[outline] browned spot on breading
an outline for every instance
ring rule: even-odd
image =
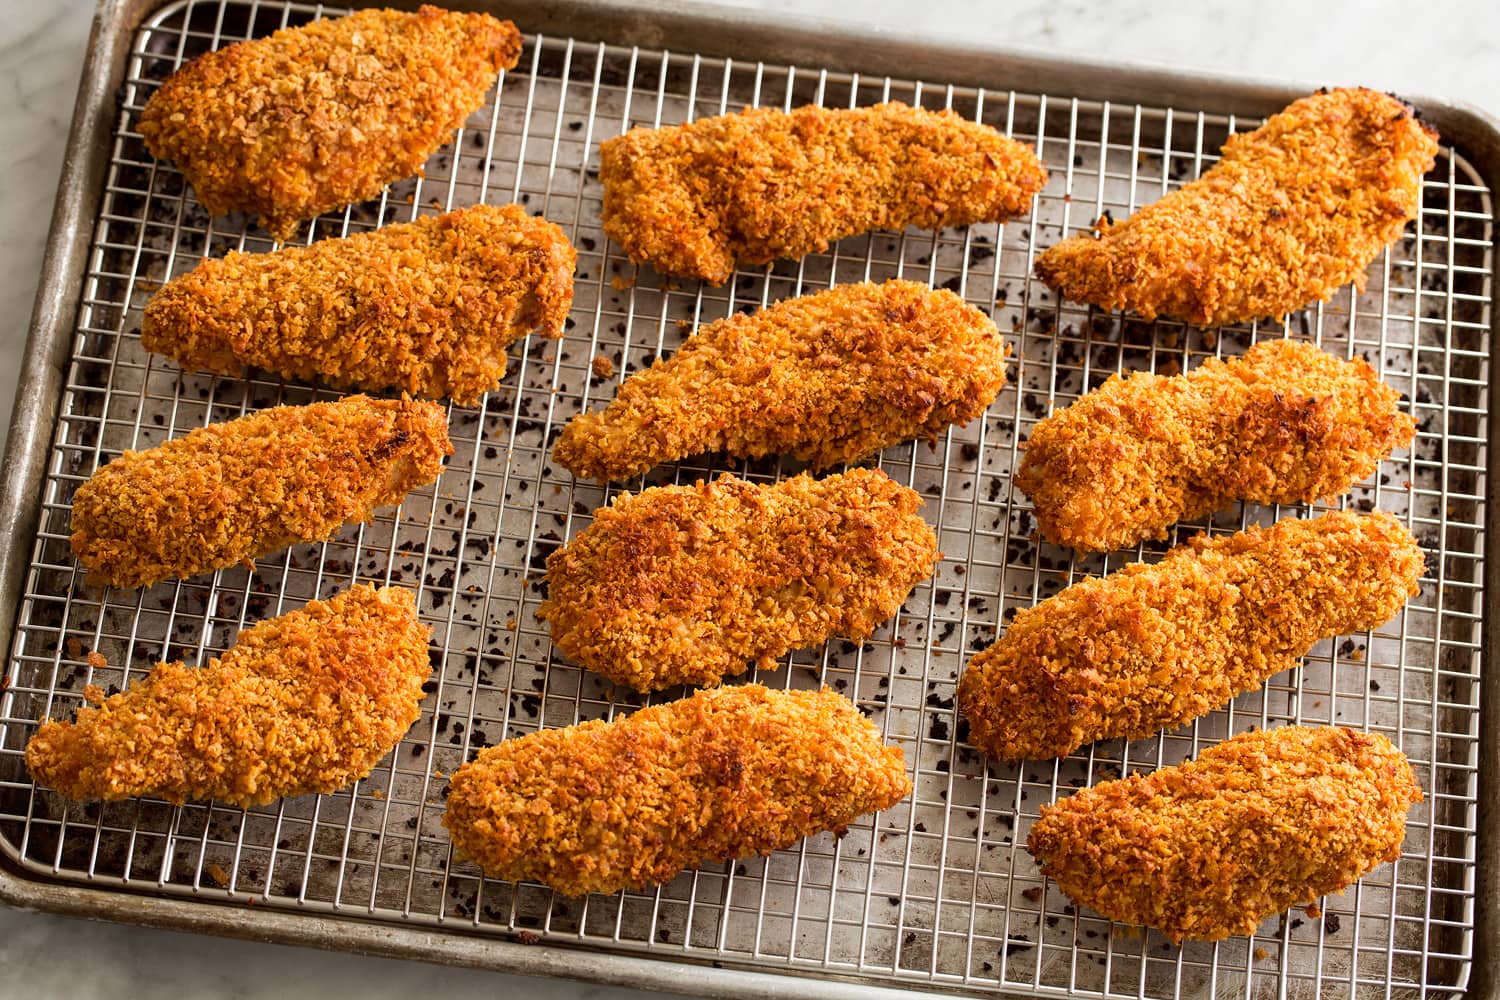
[[[1110,550],[1165,536],[1171,524],[1210,513],[1240,499],[1260,503],[1307,503],[1337,495],[1373,472],[1393,448],[1410,445],[1415,432],[1414,418],[1398,409],[1399,397],[1362,359],[1340,360],[1309,344],[1280,340],[1253,345],[1240,359],[1223,362],[1211,358],[1185,377],[1140,373],[1115,378],[1035,426],[1015,475],[1015,484],[1032,499],[1040,532],[1050,541],[1083,550]]]
[[[416,13],[374,9],[278,31],[266,38],[231,45],[194,59],[164,82],[144,107],[137,126],[152,156],[173,161],[191,183],[200,202],[213,216],[236,210],[259,213],[261,223],[278,240],[294,236],[300,222],[328,210],[376,196],[385,185],[416,173],[430,154],[482,104],[499,71],[516,65],[522,42],[514,24],[485,15],[451,12],[425,5]]]
[[[573,294],[574,250],[560,228],[513,205],[498,207],[480,205],[352,236],[261,254],[230,253],[224,259],[210,259],[164,286],[146,305],[141,344],[191,369],[236,376],[249,365],[295,379],[373,391],[395,388],[424,398],[450,397],[467,406],[498,385],[506,370],[506,347],[535,328],[550,338],[562,337]]]
[[[959,709],[969,720],[972,743],[992,756],[1006,760],[1060,757],[1088,743],[1111,737],[1142,738],[1205,714],[1289,667],[1320,638],[1382,626],[1418,591],[1424,558],[1414,537],[1388,513],[1333,512],[1311,521],[1287,517],[1269,529],[1255,527],[1226,538],[1196,537],[1153,565],[1135,563],[1106,577],[1087,579],[1016,615],[1002,638],[970,661],[959,683]]]
[[[1110,310],[1129,309],[1149,319],[1161,315],[1209,326],[1275,316],[1327,299],[1350,280],[1363,290],[1366,266],[1419,214],[1422,175],[1435,165],[1437,135],[1394,98],[1367,89],[1340,89],[1299,99],[1253,132],[1233,135],[1223,148],[1222,159],[1201,177],[1096,235],[1073,236],[1038,255],[1035,274],[1067,299]]]
[[[475,859],[488,874],[504,880],[535,880],[571,896],[660,883],[699,863],[770,853],[820,831],[842,831],[860,815],[893,805],[912,791],[901,750],[882,745],[877,729],[845,699],[833,692],[771,691],[757,684],[702,691],[685,699],[644,709],[615,722],[593,721],[521,737],[484,750],[453,775],[443,821],[459,853]]]
[[[368,520],[377,508],[398,503],[408,491],[437,479],[445,456],[452,453],[444,410],[438,404],[407,400],[382,401],[355,395],[336,402],[277,407],[192,431],[187,436],[144,451],[127,451],[98,471],[74,494],[71,545],[91,582],[132,588],[229,567],[298,543],[324,540],[346,523]]]
[[[1004,386],[1007,347],[991,319],[950,292],[903,280],[839,286],[822,293],[786,300],[753,314],[736,314],[698,329],[674,356],[626,379],[604,411],[577,415],[565,428],[554,449],[555,460],[579,477],[613,480],[642,474],[658,464],[716,450],[738,458],[788,454],[819,468],[852,461],[911,438],[934,440],[945,427],[978,417]]]
[[[548,559],[548,597],[536,614],[550,623],[553,642],[568,656],[611,679],[644,691],[680,684],[709,685],[744,671],[753,661],[769,668],[783,653],[838,637],[860,641],[896,612],[914,585],[930,576],[938,558],[936,534],[917,513],[921,497],[877,470],[860,469],[817,481],[805,475],[762,487],[725,474],[713,483],[655,488],[617,496],[612,506],[598,510],[591,526]]]
[[[1385,737],[1338,727],[1288,727],[1241,735],[1203,752],[1196,761],[1094,786],[1052,805],[1044,805],[1026,844],[1047,875],[1070,897],[1112,919],[1157,928],[1175,942],[1187,939],[1212,941],[1255,932],[1261,920],[1330,892],[1340,891],[1377,866],[1399,859],[1408,809],[1424,797],[1409,762]]]
[[[148,676],[94,708],[80,708],[76,722],[46,722],[26,746],[26,764],[36,781],[74,799],[118,799],[152,794],[176,802],[212,798],[236,806],[263,804],[284,796],[336,791],[366,775],[419,717],[423,684],[431,673],[427,647],[431,631],[417,620],[413,595],[404,589],[357,586],[333,598],[263,622],[241,633],[233,647],[201,668],[161,662]]]
[[[755,265],[826,250],[832,240],[874,229],[937,229],[1007,219],[1024,213],[1048,177],[1031,148],[949,111],[932,111],[891,102],[867,108],[836,110],[808,106],[788,113],[769,109],[750,110],[665,128],[637,128],[601,143],[602,225],[607,235],[624,247],[635,263],[649,263],[664,274],[703,278],[720,285],[732,274],[736,260]]]

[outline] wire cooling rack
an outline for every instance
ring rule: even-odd
[[[318,219],[305,239],[334,237],[471,203],[516,201],[562,225],[579,250],[576,300],[565,341],[521,341],[503,385],[475,408],[450,410],[455,453],[438,483],[323,545],[297,547],[244,568],[138,591],[86,589],[68,551],[69,505],[74,489],[108,458],[273,404],[306,402],[332,394],[272,379],[189,376],[139,347],[140,310],[160,283],[228,250],[270,250],[265,234],[240,217],[208,219],[172,167],[151,160],[134,128],[145,99],[182,62],[219,45],[340,11],[263,0],[193,0],[164,7],[140,28],[133,45],[0,717],[0,847],[35,879],[239,906],[249,924],[269,908],[567,946],[660,958],[960,993],[1021,992],[1133,997],[1416,997],[1463,987],[1473,952],[1480,600],[1492,219],[1491,194],[1457,152],[1446,147],[1425,184],[1421,220],[1371,266],[1368,287],[1276,324],[1199,331],[1168,322],[1140,323],[1062,303],[1029,277],[1034,251],[1110,212],[1118,219],[1207,168],[1226,135],[1258,122],[1171,108],[990,91],[530,35],[520,62],[425,171],[375,202]],[[569,900],[538,886],[497,883],[453,856],[440,824],[447,775],[482,747],[539,729],[625,713],[650,700],[612,686],[558,657],[536,619],[546,555],[581,530],[614,491],[570,479],[547,455],[566,419],[610,399],[620,379],[676,348],[693,325],[839,282],[900,276],[952,289],[993,316],[1016,348],[1012,381],[981,421],[880,455],[879,466],[924,495],[946,559],[869,641],[793,653],[779,670],[749,675],[777,687],[833,686],[855,701],[906,755],[916,794],[893,809],[763,858],[706,866],[656,890]],[[1386,627],[1319,643],[1300,666],[1193,725],[1146,741],[1104,741],[1062,761],[1001,767],[970,750],[952,698],[961,664],[1017,612],[1082,577],[1160,555],[1166,545],[1086,559],[1035,541],[1029,505],[1009,477],[1034,422],[1119,371],[1175,372],[1283,335],[1372,362],[1418,417],[1418,441],[1339,503],[1397,513],[1423,543],[1428,563],[1420,594]],[[1113,925],[1048,886],[1022,845],[1040,806],[1087,784],[1180,761],[1232,733],[1287,722],[1344,724],[1389,734],[1412,759],[1428,797],[1411,812],[1403,854],[1341,895],[1266,921],[1254,937],[1176,948],[1157,934]],[[210,803],[73,804],[29,782],[21,751],[40,718],[72,716],[86,684],[125,688],[163,658],[202,662],[230,645],[238,629],[362,580],[414,587],[435,641],[424,713],[396,751],[353,789],[244,811]],[[636,271],[600,232],[597,143],[636,124],[660,125],[756,106],[857,106],[890,99],[958,111],[1033,144],[1053,175],[1029,217],[1007,225],[853,238],[806,260],[740,272],[720,290]],[[766,482],[797,470],[789,463],[708,460],[663,467],[627,487],[694,480],[726,470]],[[1230,531],[1315,509],[1241,507],[1176,532]]]

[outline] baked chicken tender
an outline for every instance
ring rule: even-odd
[[[1345,888],[1380,865],[1400,858],[1407,811],[1424,797],[1409,761],[1385,736],[1338,727],[1290,726],[1240,735],[1202,752],[1195,761],[1087,788],[1055,804],[1043,806],[1026,844],[1046,875],[1070,897],[1113,920],[1157,928],[1176,943],[1186,939],[1212,941],[1254,933],[1263,919]]]
[[[1206,327],[1275,316],[1329,299],[1350,281],[1362,292],[1368,266],[1420,211],[1422,176],[1434,167],[1438,135],[1399,100],[1364,88],[1321,92],[1295,102],[1254,131],[1229,137],[1219,162],[1198,179],[1166,195],[1117,224],[1100,223],[1093,233],[1066,239],[1037,256],[1035,274],[1064,298],[1110,310],[1130,310],[1149,320],[1162,315]]]
[[[990,756],[1006,761],[1060,757],[1099,739],[1139,739],[1204,715],[1289,668],[1320,639],[1377,627],[1392,619],[1418,590],[1425,559],[1413,535],[1389,514],[1339,511],[1309,520],[1286,518],[1269,528],[1254,527],[1226,538],[1200,535],[1173,549],[1157,564],[1134,564],[1105,577],[1086,579],[1016,616],[1001,639],[971,659],[958,686],[958,708],[969,721],[971,742]]]
[[[372,391],[395,389],[423,398],[452,397],[459,405],[470,405],[498,385],[506,372],[508,346],[534,329],[551,338],[561,338],[572,300],[575,251],[560,228],[515,206],[479,205],[358,235],[265,253],[231,253],[222,259],[205,259],[197,268],[167,283],[146,305],[142,327],[143,347],[167,355],[187,369],[234,376],[253,366],[288,378]]]
[[[616,481],[642,474],[659,464],[710,451],[741,458],[789,454],[817,469],[856,460],[915,437],[934,441],[944,428],[978,417],[1003,388],[1009,348],[988,316],[950,292],[907,281],[843,285],[816,294],[785,300],[753,314],[735,314],[698,329],[674,355],[626,378],[605,410],[577,415],[562,431],[552,455],[577,477]]]
[[[178,803],[209,798],[235,806],[261,805],[282,797],[337,791],[368,775],[419,717],[423,686],[432,671],[427,648],[432,631],[418,621],[412,594],[405,589],[356,586],[326,601],[317,601],[241,632],[233,648],[198,669],[175,662],[158,664],[146,678],[100,702],[97,687],[87,693],[98,706],[80,708],[75,722],[44,722],[26,746],[26,764],[35,781],[75,800],[117,800],[145,794]]]
[[[416,14],[375,8],[277,31],[269,37],[230,45],[197,57],[161,84],[142,111],[137,127],[151,155],[175,162],[212,216],[238,210],[257,213],[261,223],[278,241],[292,238],[301,222],[332,209],[377,196],[388,183],[413,175],[483,101],[500,72],[517,64],[522,40],[513,23],[481,14],[450,12],[424,5]]]
[[[915,585],[931,575],[940,556],[934,531],[917,513],[921,496],[877,470],[858,469],[818,481],[804,474],[767,487],[724,475],[712,483],[654,488],[618,496],[612,506],[596,511],[592,525],[548,558],[548,595],[536,615],[550,624],[553,643],[567,656],[612,680],[645,692],[679,684],[710,685],[743,672],[751,662],[770,670],[783,653],[840,637],[859,642],[895,613]]]
[[[1013,481],[1033,502],[1039,531],[1046,540],[1084,551],[1115,550],[1149,539],[1164,539],[1171,524],[1204,516],[1240,500],[1262,503],[1309,503],[1341,494],[1376,470],[1382,458],[1413,441],[1416,421],[1398,408],[1400,398],[1362,359],[1342,360],[1304,343],[1281,340],[1257,344],[1235,361],[1208,360],[1187,375],[1167,377],[1144,373],[1115,378],[1037,424],[1030,435]]]
[[[352,396],[335,402],[276,407],[192,431],[186,436],[143,451],[127,451],[100,469],[76,491],[72,509],[72,549],[93,584],[136,588],[245,563],[297,543],[324,541],[347,523],[369,520],[377,508],[399,503],[408,491],[437,480],[450,447],[444,408],[433,403]]]
[[[713,861],[768,854],[821,831],[843,833],[858,816],[894,805],[912,791],[901,750],[883,745],[877,730],[848,700],[831,691],[772,691],[755,684],[708,690],[610,722],[592,721],[521,737],[484,750],[452,776],[443,822],[459,854],[474,859],[488,875],[505,880],[539,882],[571,897],[668,882],[684,869]]]
[[[808,106],[789,112],[760,108],[659,129],[637,128],[601,143],[602,228],[638,264],[649,263],[661,273],[723,284],[732,274],[737,261],[753,265],[825,251],[833,240],[875,229],[936,229],[1005,220],[1025,213],[1048,176],[1030,147],[949,111],[931,111],[894,102],[841,111]]]

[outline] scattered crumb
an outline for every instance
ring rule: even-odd
[[[610,358],[600,353],[593,358],[591,367],[595,376],[602,378],[608,378],[613,376],[614,372],[614,365]]]
[[[107,661],[103,654],[96,651],[91,651],[87,654],[86,661],[89,667],[96,669],[101,669],[107,666]]]
[[[206,871],[211,880],[221,888],[228,886],[230,880],[228,872],[218,863],[212,863],[207,866]]]

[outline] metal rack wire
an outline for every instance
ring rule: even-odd
[[[326,238],[480,201],[518,201],[562,225],[579,250],[576,300],[565,341],[519,343],[503,386],[476,408],[450,410],[455,453],[437,485],[321,546],[301,546],[243,568],[136,592],[85,589],[67,546],[72,491],[107,459],[270,404],[329,398],[328,393],[259,376],[236,380],[187,376],[139,347],[139,312],[153,290],[207,256],[272,246],[245,218],[208,219],[174,170],[149,158],[133,126],[153,88],[185,60],[223,44],[338,11],[272,0],[183,0],[153,15],[134,42],[0,719],[0,848],[38,878],[250,908],[296,909],[691,961],[963,992],[1075,993],[1100,996],[1413,997],[1463,986],[1472,956],[1480,604],[1493,220],[1490,193],[1456,152],[1446,148],[1425,185],[1421,220],[1371,267],[1368,286],[1277,325],[1198,331],[1166,322],[1144,324],[1062,303],[1029,277],[1034,250],[1110,211],[1119,218],[1205,168],[1228,133],[1255,124],[1191,110],[998,92],[529,35],[521,61],[419,179],[396,185],[379,201],[319,219],[305,239]],[[547,450],[569,416],[607,401],[619,380],[677,346],[692,325],[840,282],[902,275],[951,288],[994,316],[1016,348],[1013,380],[982,421],[881,455],[881,468],[924,494],[946,558],[937,572],[870,641],[799,652],[758,680],[783,687],[829,684],[852,698],[906,754],[917,791],[894,809],[764,858],[703,867],[657,890],[569,901],[537,886],[500,884],[453,857],[440,823],[446,775],[484,746],[534,730],[630,711],[644,700],[560,659],[535,618],[545,557],[613,496],[550,465]],[[1429,564],[1420,595],[1387,627],[1318,644],[1300,667],[1188,727],[1148,741],[1098,743],[1063,761],[1001,767],[968,748],[952,699],[961,663],[1017,611],[1077,580],[1165,550],[1080,558],[1034,540],[1028,503],[1009,479],[1031,425],[1119,370],[1176,371],[1281,335],[1308,339],[1341,356],[1364,356],[1407,397],[1420,425],[1418,441],[1340,503],[1396,512],[1423,542]],[[1023,843],[1039,806],[1083,784],[1176,762],[1232,733],[1286,721],[1346,724],[1389,734],[1414,762],[1428,798],[1411,813],[1403,856],[1313,910],[1268,920],[1254,937],[1180,948],[1075,908],[1040,876]],[[71,715],[87,683],[123,688],[163,658],[205,662],[248,624],[364,580],[410,585],[434,634],[434,672],[422,717],[395,752],[354,789],[243,811],[209,803],[72,804],[30,783],[20,754],[38,719]],[[758,106],[856,106],[889,99],[956,110],[1034,144],[1053,176],[1030,216],[1011,225],[845,239],[826,254],[744,272],[719,290],[636,272],[598,229],[597,143],[625,130]],[[724,470],[767,481],[796,470],[788,463],[703,460],[661,468],[628,487],[694,480]],[[1177,531],[1231,531],[1313,509],[1245,507]],[[614,377],[593,374],[597,356],[611,359]]]

